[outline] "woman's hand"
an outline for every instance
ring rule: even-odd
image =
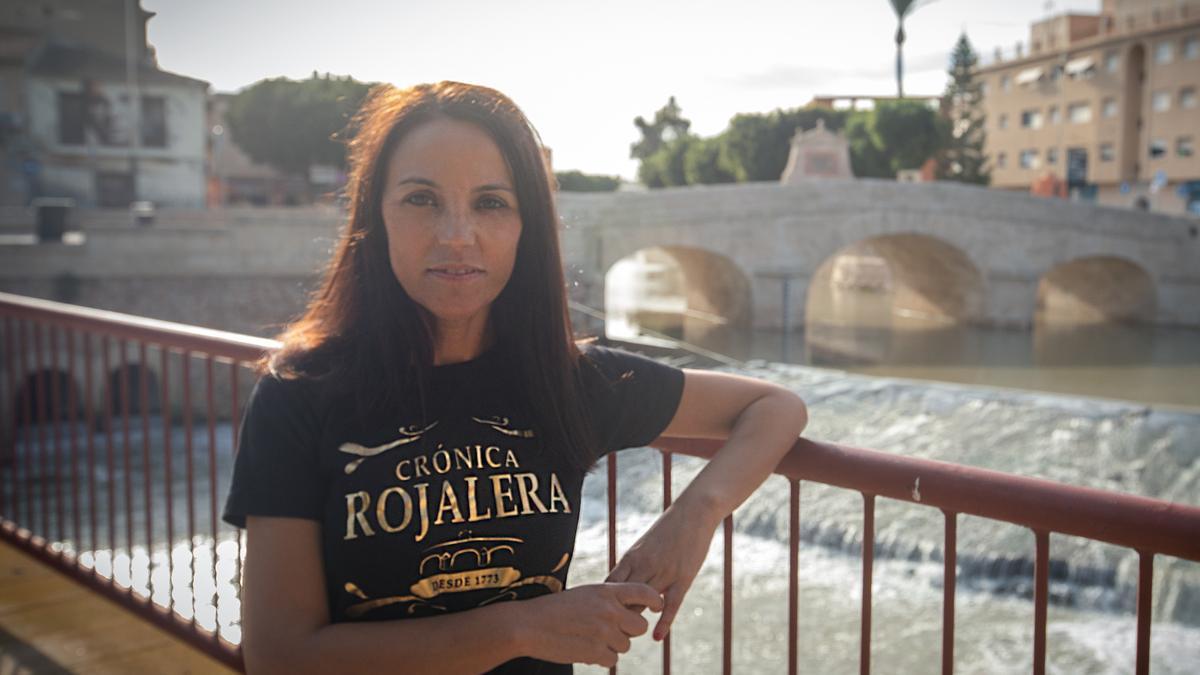
[[[657,612],[662,611],[663,599],[651,586],[637,583],[601,583],[582,586],[512,604],[514,609],[520,608],[522,614],[518,619],[524,628],[525,653],[535,658],[558,663],[581,663],[615,667],[619,654],[629,651],[631,638],[644,634],[649,624],[640,614],[645,607]]]
[[[717,526],[763,482],[796,441],[807,422],[807,408],[798,395],[775,384],[733,374],[685,369],[684,386],[676,413],[660,436],[679,438],[723,438],[727,440],[671,506],[626,553],[607,579],[613,582],[643,582],[664,594],[665,606],[653,633],[655,641],[665,638],[683,600],[705,558]]]
[[[606,579],[611,582],[638,582],[647,584],[664,596],[664,607],[653,633],[654,640],[662,640],[667,634],[686,594],[703,564],[717,526],[721,521],[719,510],[690,501],[685,494],[668,508],[622,557]]]

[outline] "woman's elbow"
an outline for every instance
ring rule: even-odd
[[[779,415],[781,422],[790,426],[798,437],[806,427],[808,420],[808,413],[807,406],[801,396],[789,389],[776,385],[772,394],[781,410]]]
[[[305,656],[308,641],[300,638],[290,640],[266,639],[244,639],[241,646],[246,675],[297,675],[310,672],[311,659]]]

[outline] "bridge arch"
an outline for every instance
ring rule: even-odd
[[[726,256],[699,247],[663,245],[639,249],[617,260],[604,273],[604,308],[610,319],[609,327],[628,330],[634,323],[689,342],[705,341],[709,345],[723,336],[736,334],[749,328],[754,313],[750,278],[736,262]]]
[[[1114,256],[1098,255],[1078,258],[1058,264],[1045,273],[1038,281],[1035,315],[1036,322],[1088,324],[1092,323],[1153,321],[1157,311],[1157,292],[1155,282],[1143,266],[1126,258]]]
[[[111,415],[116,418],[125,413],[126,395],[129,415],[146,413],[155,414],[162,411],[161,393],[158,374],[154,367],[136,362],[131,362],[112,369],[107,378],[108,391],[110,395]],[[143,374],[145,378],[145,390],[143,393]],[[143,399],[144,397],[147,409],[143,410]]]
[[[906,363],[918,361],[932,350],[944,356],[965,350],[966,335],[960,326],[984,320],[985,292],[983,276],[967,253],[940,238],[912,232],[872,236],[847,246],[826,258],[816,269],[808,288],[805,304],[805,350],[810,363],[840,366],[884,362]]]
[[[813,275],[807,291],[805,323],[863,323],[880,328],[919,323],[945,324],[972,323],[984,317],[985,288],[982,274],[970,257],[958,247],[934,236],[914,233],[874,235],[845,247],[825,259]]]
[[[14,407],[12,411],[15,427],[25,426],[27,419],[30,426],[36,426],[40,420],[50,423],[66,421],[70,419],[71,406],[74,406],[75,413],[81,420],[85,405],[80,386],[65,370],[43,369],[24,375],[12,403]]]

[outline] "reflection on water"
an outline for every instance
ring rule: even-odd
[[[1200,329],[1153,326],[1141,324],[1037,325],[1031,330],[957,325],[925,327],[881,327],[816,323],[788,332],[727,327],[711,329],[700,322],[684,321],[687,342],[744,361],[755,359],[832,368],[884,377],[901,377],[1129,400],[1138,402],[1200,408]]]
[[[1125,324],[1101,324],[1073,327],[1038,325],[1031,331],[962,326],[927,329],[873,330],[816,325],[792,337],[792,354],[804,354],[804,363],[840,368],[864,374],[918,378],[1121,399],[1200,408],[1200,331]],[[757,335],[749,348],[754,358],[770,358],[780,336]]]
[[[714,294],[704,279],[670,274],[670,259],[626,259],[606,278],[606,304],[611,316],[605,333],[614,338],[662,334],[744,361],[755,359],[836,368],[865,374],[916,378],[1091,396],[1200,408],[1200,329],[1163,327],[1112,320],[1148,316],[1155,306],[1154,289],[1144,271],[1120,259],[1089,258],[1055,268],[1040,284],[1036,304],[1040,311],[1031,329],[978,326],[983,299],[982,278],[961,252],[929,238],[905,235],[872,238],[830,257],[818,268],[805,288],[792,288],[793,294],[805,293],[804,327],[790,331],[751,331],[747,321],[722,323],[722,317],[691,311],[692,287]],[[654,283],[658,278],[669,278],[672,283]]]
[[[1200,408],[1200,329],[1125,323],[1063,324],[1038,322],[1031,330],[950,324],[902,318],[889,326],[854,323],[814,322],[790,332],[710,325],[698,320],[682,320],[688,342],[742,361],[754,359],[833,368],[879,376],[902,377],[1024,389]]]
[[[132,557],[124,550],[113,551],[106,549],[78,552],[79,563],[85,569],[94,569],[102,579],[112,579],[119,588],[127,589],[165,609],[171,609],[184,620],[193,620],[203,630],[215,633],[237,645],[241,638],[239,589],[237,584],[239,548],[235,541],[227,540],[217,543],[215,567],[211,537],[197,537],[190,547],[186,541],[175,541],[171,547],[169,565],[166,550],[159,550],[147,558],[145,546],[134,546]]]

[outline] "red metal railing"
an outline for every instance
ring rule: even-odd
[[[223,600],[237,593],[241,532],[217,519],[223,495],[218,474],[219,456],[218,428],[227,424],[229,448],[236,445],[239,381],[253,376],[242,367],[279,345],[274,341],[0,293],[0,323],[4,377],[0,377],[2,443],[0,447],[0,537],[187,641],[235,669],[242,669],[240,648],[223,634]],[[207,443],[196,444],[192,393],[197,362],[201,370]],[[151,456],[151,383],[157,383],[162,420],[161,459]],[[172,462],[172,416],[183,418],[184,466],[180,476]],[[186,541],[176,542],[175,485],[182,482],[186,492]],[[233,545],[231,581],[227,589],[221,585],[219,545]],[[135,429],[130,420],[140,415],[141,468],[135,467]],[[197,570],[198,550],[212,551],[207,570]],[[136,547],[145,545],[146,569],[135,568]],[[187,558],[187,575],[173,569],[177,553]],[[166,546],[165,561],[155,566],[155,549]],[[151,349],[159,352],[157,373],[152,373]],[[207,461],[207,476],[199,475],[196,460]],[[228,380],[218,381],[217,371],[227,366]],[[176,596],[177,589],[191,598],[186,606]],[[163,496],[155,500],[155,483],[160,480]],[[207,505],[206,523],[195,512]],[[85,442],[80,443],[79,423],[83,422]],[[129,559],[123,570],[117,562],[121,556]],[[100,375],[101,394],[93,396]],[[145,584],[134,579],[145,572]],[[163,529],[154,528],[161,516]]]
[[[0,379],[0,432],[0,537],[166,629],[237,670],[242,668],[240,648],[223,633],[217,551],[223,541],[234,546],[230,590],[238,590],[241,532],[218,521],[220,462],[231,468],[239,418],[239,379],[253,376],[243,367],[279,345],[273,341],[0,293],[3,375]],[[776,469],[790,481],[788,579],[788,671],[798,672],[800,489],[802,480],[858,491],[863,495],[862,591],[860,672],[870,672],[875,500],[878,496],[936,508],[944,514],[942,645],[943,673],[953,672],[958,514],[968,514],[1029,527],[1035,534],[1033,671],[1045,670],[1050,532],[1063,533],[1135,549],[1139,554],[1136,672],[1149,672],[1151,598],[1154,554],[1200,561],[1200,508],[939,462],[801,439]],[[164,485],[166,562],[165,589],[155,581],[152,549],[156,539],[150,435],[151,350],[157,350],[163,424],[161,476]],[[175,533],[172,450],[172,416],[182,418],[187,540],[179,549],[190,561],[186,576],[174,573]],[[722,669],[732,672],[733,620],[733,516],[723,526],[724,560]],[[708,459],[720,446],[719,441],[660,439],[654,444],[662,451],[663,509],[671,504],[673,452]],[[136,364],[142,436],[142,503],[135,504],[129,373]],[[617,561],[617,455],[608,456],[609,566]],[[144,537],[149,556],[146,594],[136,593],[132,570],[137,517],[144,518]],[[193,442],[193,386],[204,388],[201,406],[208,438],[203,450]],[[115,556],[120,528],[124,528],[129,584],[119,583]],[[93,404],[98,341],[104,382],[99,411]],[[208,590],[214,621],[198,622],[200,588]],[[212,547],[212,575],[196,571],[197,550]],[[218,423],[224,419],[230,427],[227,457],[218,456]],[[209,530],[198,544],[196,507],[206,505]],[[71,526],[67,531],[63,480],[70,480]],[[190,595],[191,607],[176,602],[176,577]],[[662,672],[671,671],[670,638],[662,644]],[[107,545],[108,574],[99,569],[97,553]],[[81,408],[87,432],[81,448],[77,427]],[[118,476],[124,489],[124,513],[117,509]],[[116,417],[118,417],[122,466],[117,466]],[[97,503],[98,482],[108,481],[104,499]],[[227,380],[217,380],[217,366],[229,365]],[[194,383],[193,360],[200,362],[203,377]],[[194,460],[207,461],[207,476],[196,470]],[[135,344],[137,363],[129,363],[129,348]],[[120,368],[110,370],[114,346]],[[165,590],[165,605],[151,600]],[[80,524],[86,498],[87,526]],[[82,372],[83,393],[74,389]],[[64,440],[61,421],[70,425]],[[63,472],[64,449],[69,467]],[[106,541],[98,539],[102,524]]]
[[[1162,554],[1200,562],[1200,508],[942,462],[801,439],[775,469],[791,482],[789,601],[789,673],[797,673],[797,553],[799,545],[799,481],[804,480],[859,491],[864,501],[862,561],[863,571],[860,672],[870,672],[871,610],[875,497],[883,497],[940,509],[945,519],[942,671],[953,672],[957,515],[967,514],[1029,527],[1035,535],[1033,673],[1045,673],[1049,562],[1049,533],[1066,534],[1134,549],[1139,555],[1137,603],[1136,673],[1149,673],[1153,555]],[[679,453],[707,459],[721,447],[718,440],[659,439],[654,445],[665,453]],[[731,520],[726,520],[724,672],[730,673],[729,657],[732,642],[729,612],[732,558],[729,537]],[[610,505],[615,501],[615,488],[609,484]]]

